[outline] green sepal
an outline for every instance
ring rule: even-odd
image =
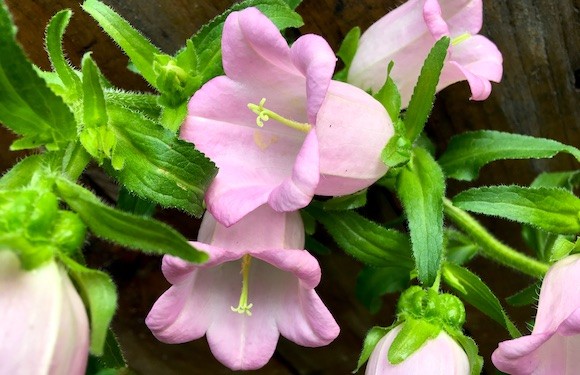
[[[303,222],[305,233],[307,235],[313,235],[316,231],[317,227],[317,223],[315,218],[309,213],[305,210],[303,209],[299,211]]]
[[[429,340],[436,338],[443,328],[420,319],[407,318],[402,324],[401,329],[393,341],[388,351],[387,357],[390,363],[394,365],[402,363],[406,359],[418,350]]]
[[[62,43],[63,37],[73,12],[68,8],[57,13],[52,17],[47,26],[45,36],[45,44],[52,66],[62,83],[64,98],[68,101],[73,101],[78,99],[82,90],[81,81],[77,73],[67,60],[64,54]]]
[[[139,73],[146,81],[154,87],[156,87],[156,74],[154,70],[154,58],[156,54],[161,54],[161,51],[155,46],[144,36],[136,30],[124,19],[108,6],[97,0],[87,0],[82,4],[82,8],[94,18],[108,35],[114,40],[129,57]]]
[[[570,241],[565,237],[560,235],[556,237],[550,253],[549,261],[552,263],[560,260],[569,255],[570,253],[577,252],[580,247],[580,238],[577,238],[575,243]]]
[[[470,337],[463,334],[459,331],[456,332],[448,331],[446,332],[462,347],[468,358],[469,363],[470,367],[470,375],[480,375],[483,367],[483,358],[479,354],[477,345],[474,340]]]
[[[346,34],[338,50],[337,55],[341,60],[344,64],[344,67],[334,75],[333,79],[336,80],[346,82],[348,77],[348,73],[353,59],[357,50],[361,34],[361,30],[359,26],[355,26]]]
[[[514,339],[522,335],[517,328],[512,322],[502,307],[498,299],[487,285],[476,275],[466,269],[451,263],[444,263],[441,274],[445,283],[455,291],[457,295],[470,304],[504,327]]]
[[[108,122],[107,110],[103,88],[101,85],[100,78],[101,75],[97,66],[91,57],[89,52],[82,57],[82,71],[83,79],[82,83],[83,91],[83,122],[85,127],[94,128],[105,126]]]
[[[437,86],[450,43],[450,37],[444,36],[436,42],[430,51],[423,65],[405,114],[404,120],[406,127],[406,137],[412,144],[422,131],[433,106]]]
[[[160,116],[159,122],[163,125],[163,127],[173,132],[174,133],[178,131],[184,122],[187,115],[188,108],[186,100],[183,103],[176,107],[172,107],[164,106]]]
[[[203,203],[204,193],[218,171],[215,165],[201,153],[195,149],[192,144],[178,139],[173,132],[163,128],[158,124],[136,112],[118,106],[108,105],[109,126],[115,133],[117,142],[112,159],[112,168],[109,168],[111,174],[132,193],[166,207],[174,207],[185,211],[195,216],[201,216],[204,210]]]
[[[438,160],[446,175],[451,178],[469,181],[477,179],[480,168],[489,163],[497,160],[512,159],[527,159],[550,158],[561,152],[565,152],[570,154],[580,161],[580,149],[549,139],[489,130],[479,130],[481,131],[466,132],[456,136],[452,137],[445,152]]]
[[[407,164],[413,155],[413,144],[405,137],[405,127],[403,121],[397,118],[394,123],[395,134],[391,137],[381,153],[381,161],[390,168],[401,167]]]
[[[390,75],[392,69],[394,65],[394,61],[390,61],[387,68],[387,77],[381,89],[376,93],[372,96],[377,100],[384,106],[388,113],[393,123],[398,122],[401,109],[401,97],[398,89],[396,85]]]
[[[453,204],[462,209],[473,212],[500,217],[522,223],[531,225],[546,231],[561,234],[575,234],[580,232],[580,199],[567,190],[559,188],[531,188],[512,185],[510,186],[494,186],[469,189],[453,197]]]
[[[410,249],[409,238],[404,234],[395,230],[385,228],[352,211],[343,211],[335,212],[322,210],[311,205],[306,211],[323,225],[334,240],[347,254],[366,264],[378,267],[398,267],[406,269],[410,272],[413,268],[413,261]]]
[[[15,29],[6,6],[3,1],[0,5],[0,122],[22,137],[12,144],[11,149],[16,150],[34,148],[45,145],[48,150],[56,150],[76,137],[76,126],[74,116],[61,97],[52,92],[45,82],[38,74],[33,65],[27,58],[16,41]]]
[[[539,282],[534,283],[512,295],[506,298],[506,302],[512,306],[517,306],[515,307],[531,305],[537,303],[541,284],[541,281],[537,281]]]
[[[368,360],[370,356],[374,350],[379,341],[393,328],[391,327],[383,327],[375,326],[370,329],[367,333],[364,340],[363,347],[358,360],[356,369],[351,373],[356,373]]]
[[[362,207],[366,205],[367,201],[367,190],[365,189],[349,195],[343,196],[334,197],[328,200],[323,203],[323,209],[331,211],[343,211],[350,210]]]
[[[164,223],[145,217],[134,215],[114,209],[104,204],[89,191],[67,180],[61,178],[56,180],[56,187],[59,195],[80,217],[92,232],[97,236],[133,249],[137,249],[146,253],[163,254],[173,255],[194,263],[205,262],[208,258],[207,254],[192,247],[182,235]]]
[[[86,226],[76,213],[69,211],[59,211],[53,229],[52,240],[54,244],[60,251],[68,256],[75,256],[76,254],[81,248],[86,238]]]
[[[443,251],[443,200],[445,189],[445,182],[443,174],[439,166],[428,152],[420,148],[415,148],[413,158],[406,166],[402,168],[397,180],[397,193],[405,210],[409,226],[412,247],[419,279],[424,285],[429,286],[435,282],[441,264]]]
[[[35,174],[42,170],[45,163],[45,158],[44,154],[38,154],[29,156],[21,160],[0,178],[0,189],[5,190],[10,190],[22,188],[28,185],[33,179]]]
[[[133,373],[131,371],[123,372],[126,368],[126,362],[118,342],[113,332],[110,328],[107,333],[102,355],[100,356],[90,355],[88,361],[87,367],[85,375],[102,375],[110,373],[112,375],[128,375]]]
[[[85,267],[66,256],[62,254],[58,257],[67,268],[79,289],[82,298],[89,311],[91,325],[90,334],[90,352],[95,355],[100,356],[103,354],[110,323],[117,307],[117,293],[115,285],[110,276],[103,272]]]
[[[381,297],[386,294],[398,292],[408,287],[410,282],[410,273],[408,269],[399,267],[374,267],[366,266],[359,274],[356,281],[356,286],[355,293],[358,300],[373,314],[378,313],[382,305],[382,301]]]

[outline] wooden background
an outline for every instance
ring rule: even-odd
[[[504,77],[501,84],[494,84],[491,97],[486,102],[470,102],[467,84],[461,83],[442,91],[438,98],[427,132],[441,150],[453,134],[472,129],[491,129],[551,138],[580,147],[580,0],[487,0],[484,5],[484,34],[496,43],[504,55]],[[87,251],[91,263],[110,272],[117,282],[121,296],[119,310],[113,324],[131,367],[141,374],[224,374],[230,372],[213,359],[204,339],[181,345],[168,345],[157,342],[144,325],[144,317],[155,300],[168,287],[159,270],[160,259],[139,255],[91,238]],[[318,292],[334,314],[342,329],[340,337],[328,347],[312,349],[299,347],[281,338],[275,357],[256,374],[348,374],[354,368],[364,334],[373,324],[390,325],[393,318],[394,298],[386,298],[384,309],[372,317],[355,298],[353,288],[359,266],[352,260],[336,251],[332,257],[320,257],[324,277]],[[32,60],[45,69],[50,68],[43,47],[44,28],[50,17],[60,9],[71,8],[75,13],[65,37],[65,48],[70,59],[77,67],[84,52],[91,51],[100,68],[113,83],[125,89],[149,90],[140,77],[126,70],[127,60],[114,44],[80,8],[76,0],[6,0],[19,29],[19,40]],[[146,0],[105,0],[167,53],[174,52],[204,23],[227,8],[233,2],[229,0],[154,1]],[[401,2],[389,0],[306,0],[298,9],[307,24],[299,32],[323,34],[335,51],[347,31],[356,24],[364,28]],[[572,158],[560,155],[550,160],[499,162],[482,169],[477,185],[504,183],[528,184],[538,172],[575,169],[579,167]],[[494,373],[489,357],[499,341],[508,338],[502,328],[469,307],[466,330],[475,338],[486,361],[486,373]],[[471,268],[483,277],[501,297],[508,296],[531,281],[479,258]],[[516,224],[482,219],[497,236],[524,251]],[[115,200],[115,189],[96,168],[90,168],[85,182],[105,198]],[[199,223],[174,211],[163,211],[157,216],[171,223],[192,239]],[[21,155],[7,151],[12,136],[2,128],[0,135],[0,171],[7,169]],[[529,309],[508,309],[522,330],[530,316]],[[448,195],[472,185],[450,181]]]

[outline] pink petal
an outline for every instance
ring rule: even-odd
[[[387,169],[380,157],[382,150],[395,132],[390,118],[384,107],[371,96],[362,90],[354,86],[340,82],[332,81],[326,98],[318,114],[316,130],[319,139],[320,155],[320,181],[316,189],[316,194],[334,196],[351,194],[369,186],[385,174]]]
[[[435,0],[426,0],[423,6],[423,16],[428,29],[435,40],[439,39],[443,36],[448,36],[455,37],[465,33],[473,35],[477,34],[481,29],[483,18],[483,6],[481,0],[447,0],[443,1]]]
[[[291,49],[292,60],[295,65],[307,79],[306,84],[306,89],[308,104],[308,120],[310,124],[316,124],[316,116],[325,98],[334,70],[336,62],[336,56],[326,41],[321,36],[309,34],[301,37],[294,43]]]

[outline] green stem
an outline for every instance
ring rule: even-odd
[[[466,212],[454,206],[450,200],[444,198],[444,213],[451,221],[461,229],[479,245],[484,255],[504,265],[536,278],[542,278],[549,269],[549,265],[523,254],[512,248],[502,243],[487,231],[479,222]]]

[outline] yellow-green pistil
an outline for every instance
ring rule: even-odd
[[[240,314],[252,315],[251,310],[253,304],[248,302],[248,291],[249,275],[251,259],[251,256],[247,254],[243,256],[242,261],[241,273],[242,275],[242,288],[238,306],[239,307],[235,308],[231,305],[231,310]]]
[[[251,103],[248,104],[248,108],[257,114],[256,123],[258,127],[264,127],[264,121],[268,121],[269,119],[273,119],[284,125],[289,127],[306,133],[310,131],[312,127],[309,123],[302,123],[292,120],[286,118],[264,107],[265,102],[267,98],[262,98],[258,105]]]
[[[455,46],[468,39],[472,36],[472,35],[468,33],[464,33],[456,37],[451,40],[451,45]]]

